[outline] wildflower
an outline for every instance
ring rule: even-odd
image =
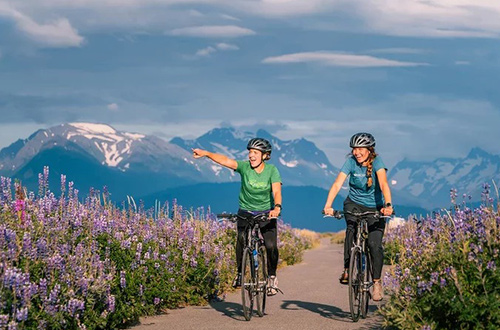
[[[126,272],[122,270],[121,272],[120,270],[120,286],[122,289],[126,288],[126,277],[125,279]]]

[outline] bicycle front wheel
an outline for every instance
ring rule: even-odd
[[[267,279],[268,275],[267,268],[267,252],[264,246],[260,246],[258,250],[258,268],[256,271],[256,280],[257,285],[256,292],[256,297],[257,313],[260,317],[264,316],[267,292]]]
[[[353,321],[356,322],[359,320],[361,306],[363,278],[361,251],[359,248],[355,247],[352,249],[349,268],[349,300],[351,316]]]
[[[362,291],[361,312],[361,317],[366,318],[368,311],[369,302],[370,296],[370,288],[373,281],[373,272],[371,258],[369,253],[363,253],[362,256],[365,260],[363,273],[362,275],[365,283],[362,287]]]
[[[242,307],[244,316],[247,321],[251,319],[253,311],[253,303],[254,281],[254,274],[255,274],[252,256],[249,248],[245,248],[243,255],[242,262],[242,266],[241,281],[242,279],[241,287]]]

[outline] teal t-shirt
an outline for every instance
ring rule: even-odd
[[[261,173],[257,173],[251,166],[249,161],[237,161],[238,166],[235,171],[241,175],[241,187],[239,197],[239,207],[244,210],[251,211],[263,211],[272,209],[274,205],[272,190],[272,183],[281,182],[281,178],[278,170],[274,165],[266,163],[264,169]]]
[[[349,176],[349,198],[354,202],[361,205],[372,208],[383,206],[384,203],[382,194],[376,172],[382,168],[387,170],[383,162],[379,156],[376,157],[373,162],[373,169],[372,173],[373,183],[371,187],[367,186],[368,177],[366,176],[367,170],[367,166],[362,166],[351,156],[346,161],[341,169],[342,172]]]

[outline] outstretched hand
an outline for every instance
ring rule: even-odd
[[[197,148],[192,148],[193,156],[193,157],[197,159],[200,158],[207,156],[208,152],[205,150]]]

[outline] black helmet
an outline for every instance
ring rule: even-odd
[[[266,158],[269,159],[272,151],[272,147],[269,141],[265,139],[261,138],[253,138],[248,142],[247,146],[247,150],[254,149],[261,151],[264,155],[266,152],[269,156]]]
[[[364,147],[366,148],[371,147],[375,147],[375,140],[373,136],[369,133],[367,133],[361,132],[356,134],[351,137],[350,142],[350,146],[351,148]]]

